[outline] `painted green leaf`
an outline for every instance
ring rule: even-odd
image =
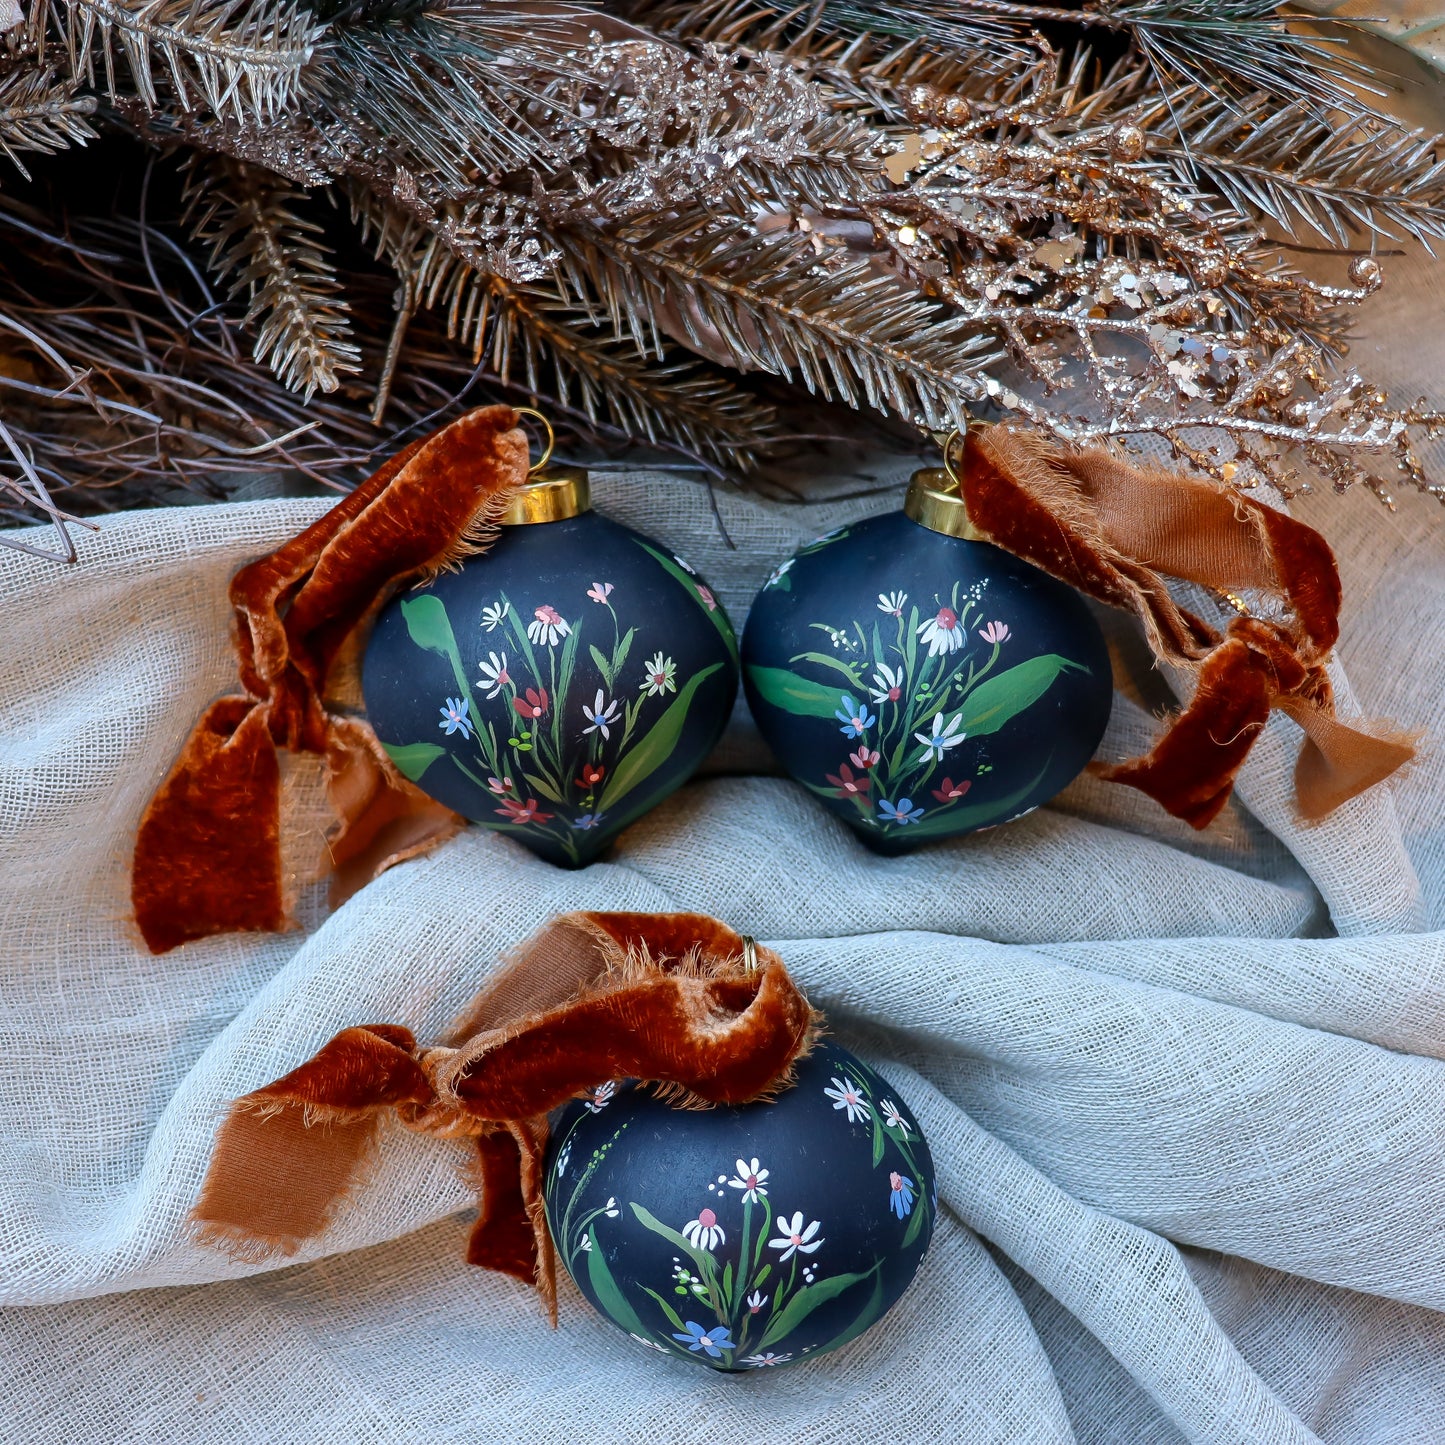
[[[599,801],[599,811],[616,806],[631,792],[670,761],[682,733],[693,698],[703,682],[722,668],[723,663],[714,663],[694,674],[683,687],[676,698],[649,731],[638,740],[617,765],[606,785]]]
[[[876,1278],[872,1292],[859,1314],[844,1332],[831,1341],[827,1348],[831,1350],[839,1348],[861,1335],[876,1322],[883,1312],[884,1291],[881,1271]]]
[[[919,1180],[918,1185],[919,1196],[916,1201],[909,1224],[904,1236],[901,1247],[906,1249],[914,1243],[918,1236],[929,1213],[929,1207],[922,1195],[924,1184]]]
[[[523,777],[532,788],[536,790],[537,794],[555,803],[565,805],[566,800],[550,782],[536,774],[524,772]]]
[[[795,556],[806,556],[820,551],[848,537],[851,531],[851,525],[842,525],[816,538],[799,548]]]
[[[758,1347],[763,1349],[788,1335],[817,1308],[835,1298],[847,1289],[878,1271],[880,1265],[876,1263],[869,1271],[848,1273],[821,1280],[798,1290],[781,1310],[773,1315]]]
[[[863,690],[865,685],[857,673],[858,664],[846,664],[837,658],[817,652],[805,652],[789,659],[794,663],[806,661],[835,670],[848,680],[851,690],[855,692]]]
[[[990,820],[1001,822],[1012,816],[1041,783],[1052,761],[1051,753],[1036,774],[1013,792],[1000,799],[969,805],[958,805],[945,809],[940,807],[928,813],[917,823],[908,825],[909,836],[919,838],[949,833],[957,829],[988,825]],[[927,808],[928,796],[924,791],[920,800]]]
[[[636,627],[631,627],[621,639],[614,653],[612,660],[613,679],[619,678],[637,631]]]
[[[399,771],[411,782],[417,782],[435,760],[447,751],[444,747],[427,741],[405,744],[383,744],[384,749]]]
[[[705,1268],[705,1257],[680,1233],[665,1225],[639,1203],[631,1202],[630,1206],[638,1220],[648,1229],[662,1237],[682,1251],[698,1265],[700,1272]]]
[[[828,686],[779,668],[751,665],[748,669],[749,680],[766,702],[796,716],[832,718],[841,707],[842,690],[835,686]]]
[[[669,1302],[655,1291],[643,1285],[644,1292],[651,1296],[660,1307],[667,1318],[679,1332],[684,1332],[684,1325],[682,1319]]]
[[[719,632],[734,660],[737,656],[737,643],[735,633],[724,609],[719,605],[709,608],[698,589],[705,585],[700,579],[679,566],[675,560],[638,537],[639,545],[659,562],[669,574],[682,584]]]
[[[873,1136],[872,1164],[875,1169],[881,1161],[884,1153],[885,1139],[884,1132],[875,1112],[873,1116]]]
[[[1041,698],[1058,676],[1067,671],[1089,671],[1085,667],[1056,654],[1046,654],[1032,658],[982,682],[964,701],[961,708],[962,728],[969,738],[994,733]]]
[[[649,1333],[630,1303],[615,1282],[607,1265],[603,1250],[596,1240],[595,1232],[588,1228],[593,1245],[587,1253],[587,1269],[589,1282],[604,1312],[623,1328],[643,1338],[649,1338]]]
[[[420,596],[402,601],[401,610],[411,639],[419,647],[446,655],[456,650],[455,637],[444,604],[433,593],[425,593]]]
[[[401,602],[401,611],[412,641],[421,648],[438,653],[449,660],[460,695],[467,700],[469,712],[475,728],[480,731],[482,722],[471,688],[465,673],[453,630],[444,605],[434,594],[425,593]]]
[[[589,652],[606,686],[610,690],[613,685],[613,677],[611,665],[599,648],[594,645],[589,645]]]

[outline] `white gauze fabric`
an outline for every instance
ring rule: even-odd
[[[372,884],[330,917],[303,885],[300,932],[215,938],[152,959],[128,919],[128,862],[137,818],[205,703],[235,686],[224,589],[232,572],[318,516],[324,501],[281,500],[131,514],[109,519],[73,571],[0,552],[0,1313],[0,1438],[7,1442],[622,1441],[1306,1442],[1440,1441],[1445,1435],[1445,768],[1433,738],[1409,775],[1306,829],[1290,810],[1295,726],[1272,722],[1221,820],[1197,835],[1133,792],[1083,778],[1043,811],[1004,829],[885,861],[771,769],[743,708],[707,770],[584,872],[565,873],[476,828]],[[477,990],[501,955],[558,910],[706,910],[777,948],[844,1040],[873,1057],[919,1113],[934,1149],[944,1207],[934,1249],[903,1303],[853,1346],[800,1367],[725,1378],[639,1350],[564,1285],[555,1333],[527,1288],[462,1263],[470,1206],[461,1146],[389,1130],[375,1172],[328,1233],[285,1268],[239,1264],[193,1243],[184,1228],[227,1102],[294,1068],[344,1025],[384,1019],[433,1037]],[[1339,684],[1345,707],[1438,732],[1445,710],[1445,518],[1421,500],[1391,512],[1354,494],[1301,506],[1339,550],[1348,600]],[[728,548],[699,489],[671,477],[598,478],[601,508],[678,549],[704,571],[739,623],[769,567],[810,536],[886,501],[784,506],[720,497]],[[1445,352],[1421,300],[1442,274],[1404,270],[1368,315],[1362,360],[1406,392],[1431,389]],[[1128,618],[1107,617],[1121,683],[1104,755],[1143,747],[1167,695]],[[286,825],[300,878],[326,820],[306,765],[292,769]]]

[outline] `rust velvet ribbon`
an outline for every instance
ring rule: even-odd
[[[401,451],[305,531],[236,574],[230,586],[242,694],[220,698],[205,711],[141,819],[133,860],[132,901],[142,935],[153,953],[220,931],[276,931],[286,926],[279,827],[281,771],[278,749],[325,756],[329,794],[339,825],[329,839],[335,902],[387,867],[423,850],[461,826],[461,820],[414,788],[395,770],[366,723],[330,712],[323,701],[329,673],[345,640],[370,609],[402,579],[428,576],[483,548],[512,491],[526,479],[529,447],[510,407],[493,406],[474,410]]]
[[[481,1207],[468,1246],[468,1262],[534,1281],[552,1319],[556,1317],[555,1259],[541,1194],[548,1111],[612,1079],[631,1078],[657,1083],[680,1105],[737,1104],[768,1096],[789,1081],[793,1065],[811,1046],[820,1022],[777,955],[759,946],[750,961],[742,937],[707,915],[580,912],[556,917],[508,960],[438,1045],[421,1048],[408,1028],[389,1023],[347,1028],[296,1070],[235,1102],[220,1127],[192,1223],[202,1240],[250,1258],[289,1254],[326,1228],[362,1177],[385,1117],[421,1133],[474,1141]]]
[[[960,485],[970,521],[980,535],[1104,603],[1133,611],[1141,620],[1155,655],[1195,674],[1194,695],[1145,757],[1095,769],[1101,776],[1139,789],[1197,829],[1207,826],[1226,803],[1240,768],[1274,708],[1289,714],[1306,733],[1294,778],[1298,810],[1313,821],[1389,776],[1414,756],[1413,740],[1392,728],[1370,733],[1338,719],[1325,665],[1338,638],[1341,586],[1334,557],[1325,539],[1310,527],[1237,491],[1168,470],[1137,466],[1100,448],[1068,449],[1030,433],[1000,426],[969,431]],[[1166,575],[1222,592],[1251,591],[1261,595],[1270,616],[1237,615],[1223,632],[1176,604],[1165,584]]]

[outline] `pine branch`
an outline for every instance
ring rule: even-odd
[[[232,277],[231,296],[246,291],[249,303],[242,325],[255,328],[253,359],[269,367],[284,384],[310,398],[316,391],[335,392],[342,373],[359,371],[359,351],[351,341],[346,301],[340,300],[333,266],[319,239],[321,227],[296,215],[291,207],[302,196],[287,184],[254,167],[231,160],[215,160],[206,167],[204,179],[192,186],[190,197],[193,235],[211,244],[209,266],[218,279]]]
[[[1438,136],[1386,126],[1367,116],[1350,121],[1321,119],[1306,101],[1283,106],[1262,93],[1233,104],[1205,91],[1189,90],[1151,99],[1135,109],[1134,122],[1151,130],[1149,157],[1170,167],[1184,184],[1209,183],[1239,209],[1266,215],[1292,236],[1308,230],[1329,244],[1348,245],[1352,234],[1372,232],[1391,239],[1445,237],[1445,154]],[[1178,140],[1179,129],[1190,137],[1187,147]]]
[[[52,65],[22,67],[0,77],[0,148],[27,181],[31,177],[16,152],[53,153],[95,137],[96,131],[86,122],[96,109],[93,97],[79,95],[77,82],[57,78]]]
[[[760,369],[801,383],[816,394],[896,413],[919,427],[946,428],[963,423],[965,403],[986,397],[981,370],[1001,355],[990,337],[981,336],[868,258],[856,258],[825,247],[821,256],[813,236],[795,231],[761,239],[746,227],[696,213],[659,222],[564,233],[559,237],[578,267],[603,279],[616,322],[644,348],[655,338],[658,316],[672,317],[687,345],[704,354],[726,354],[741,369]]]
[[[567,122],[575,119],[548,89],[548,82],[573,73],[572,49],[587,47],[589,31],[620,29],[618,23],[586,7],[560,0],[540,12],[495,0],[472,0],[443,8],[410,7],[388,23],[334,25],[315,71],[316,95],[330,104],[337,135],[350,137],[418,178],[425,177],[435,199],[464,199],[475,195],[480,183],[510,172],[547,170],[579,152],[577,140],[567,135]]]
[[[353,191],[353,204],[377,250],[394,267],[415,304],[434,309],[445,317],[447,333],[500,380],[590,416],[602,418],[633,440],[677,446],[744,471],[752,468],[758,452],[776,437],[774,412],[724,375],[699,361],[666,361],[660,341],[646,350],[608,321],[605,308],[588,292],[589,280],[574,270],[570,274],[576,288],[565,295],[556,285],[519,283],[473,265],[455,248],[452,235],[378,207],[365,192]]]
[[[1129,36],[1152,68],[1158,85],[1169,90],[1188,83],[1235,96],[1259,90],[1292,100],[1302,97],[1321,111],[1344,110],[1353,115],[1369,109],[1350,82],[1368,81],[1368,70],[1349,56],[1342,43],[1350,22],[1337,21],[1333,39],[1300,33],[1274,0],[1089,0],[1077,6],[1046,6],[998,0],[820,0],[828,23],[846,30],[920,40],[933,47],[967,49],[978,44],[980,23],[1013,24],[1022,32],[1042,24],[1076,30],[1083,36],[1099,31]]]
[[[263,121],[279,115],[298,97],[301,75],[323,33],[298,0],[85,0],[36,0],[36,15],[48,14],[67,51],[71,79],[94,86],[98,58],[103,72],[105,93],[114,98],[123,94],[117,79],[116,51],[123,58],[139,98],[152,110],[162,105],[162,92],[169,86],[182,111],[192,110],[199,99],[213,114]]]

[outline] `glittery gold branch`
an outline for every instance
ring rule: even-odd
[[[1345,360],[1351,309],[1385,277],[1374,238],[1445,236],[1445,142],[1398,127],[1340,38],[1301,32],[1267,0],[1094,0],[1054,7],[995,0],[636,0],[603,9],[569,0],[322,0],[304,12],[291,1],[53,0],[33,7],[0,65],[0,150],[39,156],[100,131],[113,137],[122,175],[163,174],[168,158],[209,157],[201,237],[235,301],[197,295],[174,214],[108,218],[57,169],[29,205],[0,190],[0,226],[32,238],[84,234],[90,241],[0,264],[0,380],[11,438],[36,475],[95,489],[111,457],[126,457],[118,497],[234,467],[298,468],[339,485],[365,470],[378,425],[433,423],[485,387],[502,399],[545,401],[584,435],[671,445],[708,469],[747,462],[778,430],[771,405],[728,372],[768,372],[824,396],[935,428],[973,414],[1018,416],[1064,440],[1160,438],[1181,462],[1239,484],[1367,486],[1385,498],[1400,479],[1431,491],[1410,441],[1441,422],[1425,405],[1398,407]],[[1286,242],[1337,252],[1332,285],[1297,273]],[[118,271],[111,307],[70,314],[91,286],[113,286],[100,254]],[[281,385],[247,373],[235,330]],[[365,246],[392,278],[365,269]]]

